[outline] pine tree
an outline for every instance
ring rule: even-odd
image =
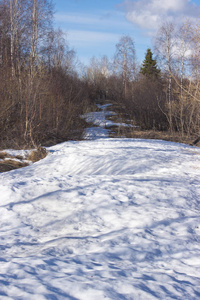
[[[148,77],[154,77],[158,78],[160,73],[160,70],[158,69],[156,60],[153,59],[153,55],[151,49],[147,49],[147,52],[141,68],[140,71],[140,73]]]

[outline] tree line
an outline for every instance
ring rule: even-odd
[[[135,49],[133,40],[128,36],[122,36],[116,47],[116,53],[111,65],[105,57],[99,61],[94,59],[91,61],[90,72],[93,70],[95,85],[106,93],[107,97],[119,103],[121,110],[143,130],[153,130],[168,131],[170,134],[175,133],[179,135],[180,139],[186,137],[192,139],[200,135],[200,47],[200,19],[196,24],[192,24],[187,21],[179,25],[167,22],[160,27],[154,39],[154,56],[151,49],[147,49],[145,57],[141,66],[137,64],[135,56]],[[157,57],[154,60],[153,56]]]
[[[89,109],[97,99],[109,99],[117,103],[121,111],[138,126],[142,129],[147,130],[151,129],[163,131],[178,132],[181,137],[187,136],[192,137],[199,135],[200,123],[199,115],[200,105],[199,73],[200,59],[199,55],[200,25],[187,22],[179,26],[169,23],[164,24],[159,30],[155,38],[153,55],[151,48],[147,50],[143,63],[140,67],[136,60],[134,40],[129,36],[122,36],[116,46],[116,52],[112,61],[105,56],[101,58],[92,58],[89,65],[80,71],[75,53],[68,45],[62,31],[53,29],[53,4],[51,0],[0,0],[0,128],[1,136],[0,147],[19,147],[23,146],[36,147],[41,144],[48,145],[69,139],[81,138],[85,123],[79,116]]]
[[[0,147],[19,147],[23,146],[32,147],[36,147],[41,144],[49,144],[65,140],[71,138],[79,138],[84,127],[84,122],[79,116],[84,110],[89,100],[89,95],[87,83],[80,79],[76,71],[76,59],[75,52],[69,48],[64,35],[62,31],[53,29],[53,3],[49,0],[0,0],[0,80],[0,128],[1,136]]]

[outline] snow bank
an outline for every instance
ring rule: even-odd
[[[159,141],[127,139],[105,139],[90,141],[68,142],[49,148],[50,153],[45,159],[25,168],[0,174],[0,211],[1,215],[0,226],[0,299],[85,299],[89,300],[114,299],[200,299],[200,218],[199,214],[200,194],[200,149],[174,143]]]

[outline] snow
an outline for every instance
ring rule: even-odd
[[[41,299],[99,300],[106,299],[138,300],[159,299],[182,299],[193,300],[200,299],[200,175],[200,149],[181,144],[155,140],[129,139],[112,139],[104,137],[91,140],[66,142],[49,148],[49,155],[43,160],[24,168],[0,174],[0,291],[0,299]]]
[[[19,156],[23,159],[26,159],[29,154],[33,151],[33,149],[29,150],[20,150],[6,149],[6,151],[7,154],[12,157]],[[5,152],[5,151],[0,151],[0,153],[3,152]]]
[[[87,113],[83,116],[81,117],[85,118],[88,123],[92,123],[97,127],[90,127],[86,129],[84,137],[86,139],[91,139],[93,140],[97,138],[103,138],[108,137],[111,130],[108,128],[113,126],[130,127],[134,127],[130,124],[122,123],[117,123],[107,119],[107,118],[112,116],[116,113],[107,109],[111,106],[113,105],[109,104],[100,105],[100,104],[96,106],[101,110]]]

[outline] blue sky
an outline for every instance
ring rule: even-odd
[[[139,62],[143,61],[147,47],[152,48],[152,38],[163,20],[175,21],[187,18],[194,20],[200,15],[200,0],[122,0],[55,0],[55,26],[61,28],[67,35],[67,39],[70,46],[75,50],[80,61],[86,64],[90,61],[90,58],[94,56],[98,58],[106,55],[110,58],[114,57],[115,50],[115,46],[122,35],[128,35],[135,41],[136,56]]]

